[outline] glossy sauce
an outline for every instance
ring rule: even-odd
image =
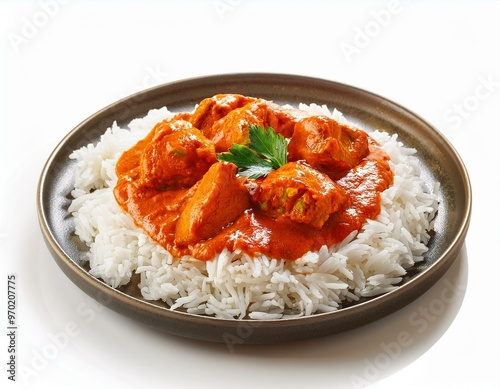
[[[231,226],[227,228],[212,240],[199,243],[193,247],[192,254],[198,258],[208,260],[225,247],[232,251],[239,249],[251,255],[261,253],[273,258],[281,258],[291,260],[295,260],[309,251],[317,251],[324,245],[330,246],[341,241],[354,230],[359,230],[367,219],[374,219],[380,212],[380,192],[384,190],[392,183],[393,175],[388,163],[388,156],[375,143],[371,142],[370,153],[364,161],[343,178],[336,181],[348,193],[350,205],[341,211],[332,215],[321,229],[317,230],[306,224],[296,223],[285,217],[270,218],[253,209],[247,211]]]
[[[346,192],[348,198],[347,205],[337,212],[331,215],[322,228],[318,229],[302,223],[298,223],[286,217],[279,216],[274,218],[265,215],[256,207],[247,209],[232,223],[210,239],[201,241],[189,246],[179,246],[175,239],[176,223],[185,204],[195,191],[196,184],[190,188],[160,190],[145,186],[140,178],[139,167],[141,154],[148,142],[141,141],[122,155],[117,164],[116,170],[119,180],[113,192],[118,203],[150,237],[176,256],[191,255],[201,260],[210,260],[225,248],[231,251],[240,250],[251,255],[260,253],[273,258],[295,260],[309,251],[317,251],[324,245],[330,246],[341,241],[351,232],[360,229],[367,219],[374,219],[380,211],[380,193],[393,183],[393,174],[388,163],[389,157],[374,140],[368,137],[369,153],[361,162],[341,178],[334,181]]]

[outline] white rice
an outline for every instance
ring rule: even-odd
[[[278,260],[264,256],[253,258],[240,252],[222,251],[214,260],[207,262],[188,257],[176,258],[150,239],[117,204],[112,193],[116,182],[115,165],[121,154],[145,136],[156,123],[173,115],[167,108],[150,111],[146,117],[134,120],[124,129],[115,124],[105,132],[95,146],[91,144],[72,153],[71,158],[76,160],[75,189],[71,192],[74,198],[69,209],[74,218],[75,232],[89,247],[88,257],[91,274],[115,288],[129,283],[134,272],[140,275],[140,290],[145,300],[162,300],[172,309],[181,309],[190,313],[226,318],[276,319],[338,310],[344,303],[382,294],[395,289],[409,268],[423,259],[433,226],[432,222],[438,207],[438,184],[433,188],[427,188],[421,177],[414,149],[407,148],[393,135],[376,131],[370,134],[391,157],[391,167],[394,173],[394,184],[381,194],[381,212],[375,220],[368,220],[359,233],[354,232],[333,247],[323,247],[317,252],[310,252],[295,261]],[[313,114],[326,114],[345,122],[340,111],[330,112],[326,106],[300,105]]]

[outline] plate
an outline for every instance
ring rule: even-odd
[[[217,75],[183,80],[162,85],[140,92],[113,103],[86,119],[69,133],[57,146],[44,166],[38,185],[37,206],[40,227],[49,251],[66,276],[87,294],[109,308],[160,331],[189,338],[217,342],[246,343],[274,343],[330,335],[370,323],[402,308],[424,293],[443,276],[458,255],[464,243],[470,221],[471,205],[471,186],[465,166],[449,141],[429,123],[411,111],[383,97],[361,89],[333,81],[294,75],[249,73]],[[126,287],[116,290],[89,274],[85,261],[86,248],[74,235],[74,227],[68,208],[71,201],[70,193],[73,186],[75,162],[68,157],[73,151],[91,142],[97,142],[106,129],[115,121],[120,125],[127,125],[132,119],[146,115],[150,109],[166,106],[172,111],[191,111],[199,101],[219,93],[236,93],[264,98],[281,104],[318,103],[340,110],[347,119],[369,131],[375,129],[397,134],[405,145],[417,149],[422,175],[430,188],[436,180],[441,183],[439,197],[440,203],[435,223],[435,230],[424,261],[410,271],[399,288],[380,296],[362,301],[334,312],[317,314],[307,317],[273,320],[230,320],[173,311],[160,302],[152,302],[142,299],[136,286],[137,280]]]

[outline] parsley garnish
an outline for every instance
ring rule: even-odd
[[[247,177],[254,179],[264,176],[287,163],[287,142],[281,134],[276,134],[273,128],[269,127],[265,129],[261,126],[256,126],[249,123],[249,135],[250,141],[247,146],[238,144],[234,144],[226,153],[222,153],[217,156],[218,160],[234,163],[239,168],[238,175]]]

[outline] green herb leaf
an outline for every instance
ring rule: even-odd
[[[251,142],[249,143],[249,147],[270,161],[274,169],[276,169],[287,163],[287,143],[284,137],[280,134],[276,134],[273,128],[269,127],[265,129],[261,126],[257,126],[250,124],[249,127],[249,134]]]
[[[238,175],[242,176],[246,176],[253,179],[267,175],[273,168],[270,162],[260,158],[258,154],[249,148],[238,144],[233,144],[233,147],[226,153],[222,153],[217,156],[217,159],[223,161],[230,162],[236,165],[239,169]]]
[[[287,142],[281,134],[277,134],[270,126],[266,130],[261,126],[257,126],[249,124],[249,132],[250,142],[247,146],[236,144],[225,153],[218,154],[217,159],[219,160],[234,163],[239,169],[238,175],[255,179],[269,174],[272,170],[277,169],[287,163]]]

